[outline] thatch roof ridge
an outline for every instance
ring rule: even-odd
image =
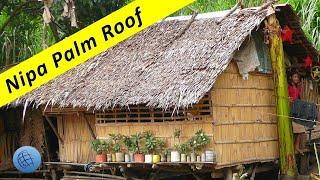
[[[212,87],[217,77],[225,70],[232,58],[234,53],[252,31],[259,26],[266,16],[266,9],[255,14],[253,9],[245,9],[233,14],[217,25],[216,18],[210,18],[196,19],[181,37],[168,44],[173,39],[184,29],[189,20],[170,19],[156,24],[150,27],[112,48],[100,54],[21,98],[15,103],[32,103],[37,106],[42,105],[65,107],[83,107],[97,109],[103,109],[116,106],[127,106],[135,104],[145,104],[149,106],[162,108],[175,107],[184,108],[199,101]]]

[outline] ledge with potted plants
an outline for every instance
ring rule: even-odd
[[[181,130],[176,128],[173,135],[174,141],[179,140],[173,147],[166,147],[165,139],[158,138],[150,131],[133,134],[128,136],[119,134],[109,134],[109,139],[99,139],[92,141],[92,148],[96,153],[96,163],[102,163],[106,162],[111,163],[145,163],[149,164],[170,163],[213,163],[217,160],[214,151],[206,149],[206,146],[210,143],[210,139],[201,128],[191,138],[184,142],[180,142]]]

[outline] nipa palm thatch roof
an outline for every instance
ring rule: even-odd
[[[251,31],[255,31],[267,15],[267,9],[255,13],[255,9],[243,9],[229,16],[219,24],[215,23],[226,13],[211,13],[198,16],[181,36],[181,34],[188,24],[191,17],[171,18],[156,24],[86,62],[28,94],[15,103],[33,103],[37,106],[42,105],[65,107],[83,107],[97,109],[102,109],[117,106],[126,106],[138,104],[162,108],[175,107],[184,108],[199,101],[213,86],[218,76],[225,70],[232,58],[234,53],[241,45],[246,38],[250,35]]]

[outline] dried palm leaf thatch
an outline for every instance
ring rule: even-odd
[[[255,12],[255,8],[240,10],[228,16],[220,24],[215,23],[222,17],[221,13],[214,14],[209,18],[196,18],[186,30],[190,18],[183,18],[169,19],[156,24],[86,62],[28,94],[15,102],[22,105],[26,100],[36,106],[83,107],[94,109],[104,109],[117,106],[126,106],[140,104],[165,109],[169,107],[186,108],[192,104],[197,103],[212,87],[218,76],[226,69],[234,54],[251,32],[255,30],[267,16],[266,10]],[[174,39],[173,43],[167,43]]]

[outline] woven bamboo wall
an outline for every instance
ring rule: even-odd
[[[278,158],[278,141],[276,116],[270,114],[276,114],[274,90],[273,89],[274,85],[272,76],[260,74],[250,74],[249,79],[244,81],[239,74],[235,63],[231,63],[228,68],[218,79],[211,94],[213,106],[213,114],[214,122],[213,135],[215,144],[214,148],[218,155],[218,166],[227,166],[231,164],[240,164],[246,162],[263,161]]]
[[[68,114],[64,115],[57,116],[58,131],[64,140],[64,144],[59,143],[59,152],[60,160],[66,162],[73,162],[84,163],[91,162],[94,158],[95,155],[91,148],[90,144],[93,138],[92,137],[89,130],[84,117],[87,118],[91,126],[94,130],[94,115],[88,115],[84,116],[83,114]]]
[[[177,118],[171,121],[163,121],[159,122],[152,120],[147,122],[139,121],[130,122],[129,114],[119,122],[115,122],[115,117],[112,116],[109,123],[107,116],[108,111],[104,116],[103,111],[88,117],[91,125],[96,131],[97,138],[106,138],[111,133],[119,133],[127,135],[145,131],[152,131],[156,137],[162,138],[167,141],[168,146],[172,146],[178,141],[173,139],[173,133],[175,129],[182,129],[181,142],[183,142],[190,138],[198,129],[203,129],[212,139],[212,143],[206,148],[215,150],[217,154],[218,167],[221,167],[239,164],[272,160],[278,157],[278,149],[276,117],[269,114],[276,114],[274,89],[272,76],[260,74],[250,74],[249,80],[243,80],[239,73],[235,64],[231,63],[227,70],[219,77],[213,89],[210,93],[211,100],[210,104],[212,111],[211,115],[207,115],[194,118],[188,118],[184,122]],[[83,115],[78,115],[61,115],[58,119],[58,128],[65,141],[63,146],[60,145],[60,157],[61,161],[80,162],[88,162],[93,160],[95,155],[90,148],[90,142],[92,138],[85,122]]]
[[[109,133],[118,133],[126,135],[130,135],[139,132],[148,131],[152,131],[156,137],[164,139],[169,147],[173,147],[174,143],[178,143],[178,140],[173,138],[173,134],[176,128],[182,130],[180,138],[180,143],[187,141],[197,130],[202,129],[206,132],[206,134],[212,138],[213,135],[212,130],[212,122],[210,118],[199,121],[183,121],[169,122],[165,122],[157,123],[159,122],[151,123],[128,123],[114,124],[96,124],[96,129],[98,138],[107,138]],[[212,143],[208,146],[212,148]]]

